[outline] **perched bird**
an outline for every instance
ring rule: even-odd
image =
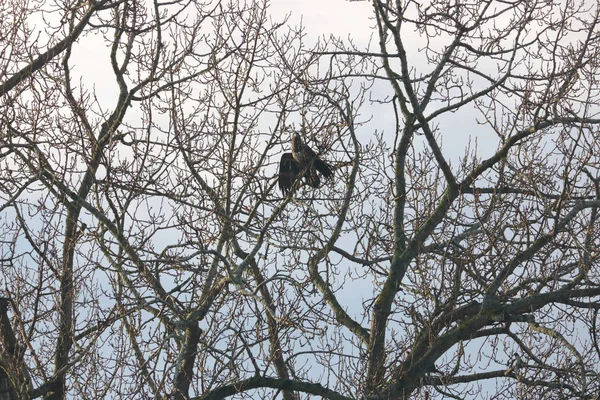
[[[299,134],[295,132],[292,135],[292,152],[283,154],[280,161],[278,181],[279,187],[283,194],[285,195],[290,191],[295,180],[302,176],[309,186],[316,188],[320,187],[320,178],[318,173],[322,174],[326,179],[332,177],[333,173],[329,165],[318,157],[316,153],[307,145],[303,143]]]
[[[521,367],[522,367],[524,363],[520,356],[517,352],[514,353],[514,357],[509,363],[509,367],[506,371],[504,375],[507,376],[511,374],[512,373],[516,375]]]

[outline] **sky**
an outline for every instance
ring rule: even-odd
[[[366,43],[373,32],[371,28],[375,23],[372,19],[373,13],[372,4],[368,1],[324,0],[305,0],[301,1],[289,0],[273,0],[270,6],[271,14],[277,19],[291,13],[290,22],[294,25],[302,21],[310,38],[324,35],[328,36],[331,34],[342,37],[350,35],[357,40]]]

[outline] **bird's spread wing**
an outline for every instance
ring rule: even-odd
[[[319,158],[319,157],[307,144],[303,144],[302,148],[305,156],[305,159],[312,164],[312,168],[313,167],[319,172],[327,179],[333,176],[333,172],[328,164]]]
[[[318,171],[327,179],[333,176],[333,172],[328,164],[322,160],[318,157],[315,157],[313,162],[314,168]]]
[[[280,162],[278,180],[278,185],[284,196],[290,191],[294,182],[297,178],[300,172],[300,166],[294,158],[292,153],[284,153],[281,158]]]

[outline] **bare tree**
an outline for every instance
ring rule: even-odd
[[[4,284],[2,313],[0,367],[10,398],[283,398],[374,399],[419,398],[598,398],[600,351],[597,338],[600,242],[600,120],[598,4],[566,2],[372,2],[376,45],[370,49],[336,37],[306,44],[304,28],[271,19],[267,3],[113,0],[34,6],[17,0],[0,6],[0,68],[0,270]],[[290,151],[292,132],[300,133],[309,146],[332,167],[334,177],[316,189],[298,180],[284,197],[276,187],[280,155]],[[474,139],[457,149],[466,129]]]

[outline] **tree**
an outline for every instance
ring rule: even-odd
[[[12,382],[12,395],[21,398],[285,398],[373,399],[401,398],[593,398],[600,391],[599,350],[597,339],[600,239],[599,85],[599,4],[508,2],[372,2],[377,45],[369,49],[337,37],[306,44],[305,31],[286,20],[271,22],[267,3],[144,2],[137,0],[108,0],[36,9],[49,27],[40,36],[12,5],[0,10],[2,55],[0,142],[0,269],[10,303],[10,324],[17,353],[10,352],[4,335],[0,363]],[[277,165],[295,130],[332,168],[336,179],[314,188],[298,183],[283,197],[277,189]],[[455,151],[463,130],[478,138]],[[18,352],[17,368],[6,368]]]

